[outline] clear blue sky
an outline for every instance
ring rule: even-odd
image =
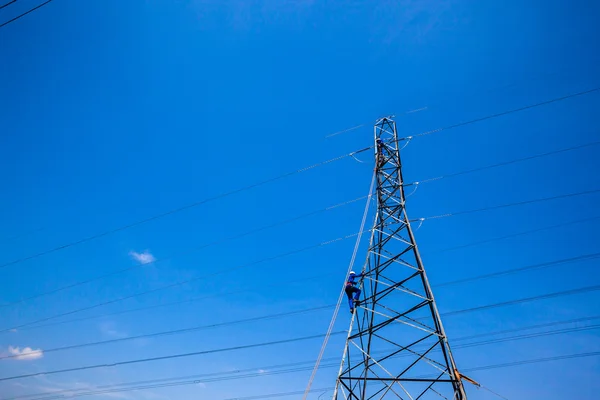
[[[589,1],[390,1],[368,2],[266,1],[89,1],[57,0],[0,31],[0,264],[371,145],[374,119],[396,113],[400,132],[409,135],[595,87],[600,84],[597,18],[600,4]],[[362,154],[360,163],[347,159],[186,211],[0,270],[0,302],[10,302],[137,264],[131,251],[169,260],[41,298],[0,309],[1,329],[262,259],[357,232],[364,205],[363,201],[191,253],[190,248],[366,195],[372,170],[371,153]],[[0,333],[0,352],[6,355],[10,347],[41,349],[241,319],[335,303],[355,241],[349,240],[73,315],[64,320],[212,295],[203,301],[34,329]],[[446,252],[437,250],[599,215],[599,193],[587,196],[428,221],[416,233],[432,284],[599,251],[599,219]],[[600,97],[597,93],[415,139],[403,152],[406,180],[418,180],[598,140]],[[409,215],[416,218],[600,188],[600,145],[581,150],[425,184],[409,199]],[[0,377],[325,333],[332,309],[301,315],[185,334],[47,354],[35,360],[0,360]],[[0,392],[6,397],[54,390],[266,366],[315,359],[321,343],[319,339],[257,349],[2,382]],[[600,388],[600,358],[592,357],[474,372],[469,375],[510,399],[595,399]],[[600,283],[597,261],[589,260],[434,290],[441,313]],[[599,293],[591,292],[444,318],[451,345],[454,338],[597,314]],[[454,350],[459,367],[466,368],[600,350],[597,329]],[[99,399],[218,399],[304,389],[310,372],[305,372],[93,397]],[[38,3],[22,0],[0,11],[2,22]],[[320,371],[313,387],[333,386],[337,367]],[[344,335],[332,337],[325,357],[341,357]],[[468,387],[471,399],[494,399],[490,393]],[[335,330],[346,329],[350,318],[343,307]],[[361,124],[366,126],[327,140],[325,135]],[[424,107],[426,111],[400,116],[403,112]],[[286,285],[302,277],[315,278]]]

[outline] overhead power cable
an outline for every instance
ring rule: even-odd
[[[255,375],[262,376],[272,374],[294,372],[302,370],[309,370],[309,368],[301,368],[292,370],[278,371],[272,371],[272,370],[290,367],[295,367],[312,363],[312,361],[299,362],[266,366],[234,371],[191,375],[180,377],[167,378],[99,386],[91,389],[97,390],[100,389],[105,389],[136,385],[138,389],[143,388],[151,388],[139,386],[141,384],[145,385],[184,379],[194,379],[195,383],[199,383],[198,378],[210,378],[200,380],[204,383],[218,381],[228,379],[235,379],[251,377]],[[588,326],[541,332],[498,339],[467,343],[459,346],[456,348],[471,347],[485,345],[512,340],[530,339],[537,337],[583,331],[593,329],[597,329],[600,325]],[[598,319],[598,316],[594,316],[572,320],[541,324],[514,329],[507,331],[499,331],[482,334],[469,337],[461,337],[454,340],[457,341],[463,341],[470,338],[494,336],[508,332],[512,332],[529,330],[541,327],[579,322],[586,320]],[[50,393],[44,393],[19,396],[4,400],[9,400],[33,397],[40,395],[49,395],[54,396],[60,393],[71,393],[84,391],[90,388],[69,390],[69,389],[57,391]],[[240,374],[248,372],[252,373],[258,370],[267,371],[254,374],[241,376]],[[329,365],[323,365],[323,369],[337,366],[337,362]],[[336,361],[337,357],[331,357],[323,360],[326,361]],[[179,383],[168,383],[164,386],[177,386]],[[85,392],[88,394],[101,394],[95,390],[94,392]],[[121,391],[132,390],[132,388],[123,390],[118,388],[116,391]],[[222,377],[220,378],[211,378],[212,377]]]
[[[483,346],[511,341],[525,340],[542,337],[573,333],[582,332],[600,329],[600,324],[597,324],[580,327],[575,327],[546,331],[524,334],[492,339],[483,340],[461,344],[454,347],[455,349],[459,349]],[[398,355],[389,358],[399,358],[410,357],[409,353],[402,355]],[[479,335],[485,337],[497,335],[500,332],[491,332],[493,333]],[[427,346],[422,346],[418,349],[427,350]],[[432,353],[437,353],[442,351],[437,349],[432,351]],[[374,353],[374,355],[384,354],[382,351]],[[519,331],[531,329],[529,326],[524,329],[518,329]],[[456,341],[463,341],[465,337],[461,337]]]
[[[97,364],[49,371],[25,374],[8,377],[0,377],[0,381],[5,381],[43,375],[47,375],[86,370],[127,365],[150,362],[201,355],[211,354],[257,348],[308,340],[322,338],[326,335],[314,335],[259,343],[199,351],[160,356],[129,360],[106,364]],[[345,331],[332,332],[331,335],[336,335],[345,333]]]
[[[527,266],[466,278],[456,281],[447,282],[435,285],[433,287],[441,287],[459,284],[477,280],[486,279],[498,276],[558,265],[593,259],[597,258],[598,252],[584,255],[542,263],[535,264]],[[147,306],[133,309],[114,312],[93,316],[57,322],[48,324],[44,324],[27,327],[24,329],[36,329],[76,322],[123,314],[133,312],[143,311],[156,308],[165,307],[203,300],[216,297],[229,296],[233,294],[246,293],[252,290],[245,290],[233,291],[184,300],[163,304]],[[280,287],[286,285],[308,280],[312,280],[335,273],[329,273],[309,277],[282,282],[278,282],[268,286]]]
[[[0,23],[0,28],[1,28],[25,16],[31,13],[48,4],[54,0],[48,0],[39,5],[7,21],[1,24]],[[14,1],[10,2],[12,3],[9,3],[2,7],[2,8],[10,4],[14,3]]]
[[[503,343],[503,342],[526,339],[532,338],[536,338],[560,334],[566,333],[583,332],[581,331],[595,330],[600,328],[600,324],[597,324],[588,326],[562,329],[549,331],[533,333],[503,338],[489,339],[489,340],[470,343],[460,345],[456,348],[466,348],[490,344]]]
[[[492,242],[506,239],[525,235],[533,233],[560,228],[572,225],[581,223],[588,222],[600,219],[600,215],[592,217],[576,220],[550,226],[543,227],[530,230],[523,231],[511,234],[469,243],[448,248],[431,251],[430,254],[436,254],[444,252],[451,251],[468,247],[475,246]]]
[[[227,237],[216,240],[212,242],[197,246],[190,250],[171,255],[170,257],[156,259],[150,262],[132,266],[117,270],[95,277],[77,282],[54,289],[23,298],[13,302],[1,304],[0,308],[18,304],[30,300],[53,294],[99,280],[114,276],[140,268],[143,268],[154,264],[171,260],[176,256],[187,254],[230,241],[284,225],[303,219],[322,213],[333,210],[364,199],[369,196],[362,196],[358,198],[340,203],[317,210],[300,215],[281,221]]]
[[[358,233],[335,239],[331,241],[324,242],[298,250],[296,250],[276,256],[220,271],[215,273],[178,282],[127,296],[103,302],[90,306],[59,314],[9,328],[0,331],[0,333],[50,320],[103,306],[114,303],[167,289],[200,280],[208,277],[225,273],[235,270],[269,261],[306,251],[326,245],[355,236],[363,232]],[[600,192],[600,189],[550,197],[541,199],[531,200],[465,211],[417,219],[416,221],[422,221],[430,219],[436,219],[453,216],[485,211],[516,206],[527,204],[577,196]]]
[[[174,214],[217,200],[259,187],[327,164],[352,156],[371,149],[373,145],[365,148],[352,152],[293,171],[271,178],[249,185],[217,195],[183,206],[124,225],[65,244],[56,247],[51,249],[8,262],[0,265],[0,268],[3,268],[34,259],[62,250],[128,229]]]
[[[506,363],[497,364],[479,367],[469,368],[463,370],[464,372],[479,371],[485,370],[502,368],[520,366],[530,364],[539,363],[562,360],[596,356],[600,356],[600,352],[586,352],[582,353],[550,357],[532,359]]]
[[[568,69],[566,68],[562,67],[550,72],[544,71],[540,71],[534,76],[523,77],[523,78],[504,85],[484,88],[483,90],[475,90],[470,93],[466,93],[461,91],[460,96],[461,100],[467,97],[473,97],[476,95],[483,95],[492,93],[501,90],[506,89],[535,81],[546,81],[551,76],[556,76]],[[442,100],[433,103],[429,103],[428,105],[417,110],[428,109],[437,106],[447,104],[447,101]],[[415,111],[409,111],[398,115],[408,114]],[[572,73],[578,71],[570,71]]]
[[[170,260],[176,255],[187,254],[193,251],[196,251],[228,241],[240,238],[248,235],[279,226],[305,218],[349,204],[367,198],[364,196],[356,199],[341,203],[302,215],[283,221],[243,233],[208,243],[188,251],[174,255],[168,258],[158,259],[148,263],[129,267],[114,271],[103,275],[64,286],[49,291],[26,297],[10,303],[0,304],[0,308],[13,305],[76,287],[98,280],[107,278],[149,265]],[[588,147],[600,144],[600,140],[584,144],[561,149],[550,152],[535,155],[491,165],[439,176],[434,178],[427,179],[406,184],[406,186],[418,185],[424,183],[475,172],[524,161],[556,154]]]
[[[295,391],[291,392],[283,392],[267,394],[248,396],[223,399],[221,400],[260,400],[274,398],[286,397],[295,395],[303,393],[303,391]],[[57,399],[54,397],[43,397],[34,400],[52,400]],[[142,389],[165,387],[165,386],[151,386],[147,387],[141,388]],[[315,389],[310,392],[321,392],[327,389]],[[107,391],[106,392],[102,392],[94,393],[95,394],[99,394],[112,393]],[[189,382],[186,385],[194,384],[198,382]],[[134,390],[141,390],[139,389],[129,389],[125,391]],[[71,397],[78,397],[83,395],[75,395]],[[175,386],[182,386],[180,385],[172,385]],[[89,394],[83,394],[84,396]],[[168,386],[173,386],[171,385],[165,385]]]
[[[327,138],[335,136],[349,132],[360,128],[366,126],[366,124],[359,124],[359,125],[346,129],[339,131],[333,133],[326,136],[325,137]]]
[[[532,325],[527,326],[518,328],[507,329],[493,332],[489,332],[478,334],[460,337],[452,340],[455,342],[463,341],[482,337],[495,336],[509,333],[513,333],[523,331],[531,330],[553,326],[572,324],[591,321],[600,319],[600,315],[595,315],[591,316],[571,319],[567,320],[556,321]]]
[[[428,220],[444,218],[454,216],[463,215],[480,212],[488,211],[505,208],[549,201],[586,195],[598,193],[600,192],[600,189],[596,189],[567,194],[548,197],[505,204],[481,208],[456,212],[421,218],[415,220],[412,222],[424,221]]]
[[[66,389],[49,392],[32,394],[13,397],[4,400],[14,400],[37,397],[33,400],[48,400],[62,398],[68,393],[68,397],[75,397],[122,392],[163,387],[169,387],[249,378],[306,371],[310,370],[310,365],[313,361],[298,362],[257,367],[232,371],[207,373],[167,378],[146,380],[98,386],[90,388],[72,389]],[[593,329],[597,329],[600,325],[591,326],[558,330],[525,335],[514,336],[509,338],[502,338],[501,341],[528,339],[544,336],[576,332]],[[469,343],[457,346],[459,348],[481,346],[499,342],[495,340]],[[330,357],[322,360],[334,363],[323,364],[322,369],[337,367],[337,357]],[[499,368],[504,365],[508,366],[515,363],[506,363],[482,367],[470,368],[463,371],[474,371],[480,368],[488,369]],[[570,355],[550,357],[549,359],[553,360],[573,357]],[[481,336],[493,336],[499,332],[493,332]],[[533,327],[525,327],[517,330],[527,330]],[[404,357],[401,355],[397,355],[392,358]],[[522,361],[516,362],[521,365]],[[463,337],[456,340],[463,340]],[[538,360],[547,360],[547,358]]]
[[[505,166],[554,155],[590,147],[600,145],[600,140],[587,143],[560,149],[548,152],[538,154],[515,159],[479,167],[442,175],[435,177],[404,184],[405,187],[414,186],[443,179],[469,174],[499,167]]]
[[[322,310],[334,308],[336,305],[327,305],[283,313],[273,314],[245,319],[214,324],[204,325],[174,330],[164,331],[147,334],[115,339],[71,345],[47,349],[43,353],[48,353],[87,347],[111,344],[151,337],[182,334],[194,331],[217,328],[246,323],[279,318]],[[489,309],[553,298],[583,293],[600,290],[600,285],[598,285],[557,292],[541,295],[496,303],[465,309],[442,313],[443,317]],[[37,351],[33,351],[13,356],[6,356],[0,357],[0,359],[15,358],[37,353]],[[567,323],[586,321],[588,319],[579,319],[562,322]],[[446,285],[444,284],[433,286],[433,288]],[[448,284],[460,283],[455,281]],[[513,330],[509,331],[500,333],[509,333]],[[540,325],[542,327],[551,325]]]
[[[329,309],[335,305],[326,305],[322,306],[288,312],[267,315],[239,320],[225,322],[206,325],[203,325],[180,329],[164,331],[113,339],[108,340],[84,343],[52,348],[43,350],[44,354],[61,351],[119,343],[134,340],[163,336],[183,334],[203,330],[220,328],[228,326],[260,321],[275,319]],[[5,359],[18,358],[32,354],[37,354],[37,351],[23,352],[16,355],[12,355],[0,356],[0,360]]]
[[[576,150],[593,146],[600,144],[600,141],[596,141],[587,143],[540,154],[525,157],[489,165],[439,176],[409,183],[404,184],[405,187],[418,185],[443,179],[472,173],[503,166],[517,163],[529,160]],[[10,241],[39,231],[45,228],[40,228],[33,231],[0,240],[0,242]],[[355,129],[364,125],[360,125],[341,132]],[[35,297],[18,300],[20,301],[25,301]],[[41,294],[42,295],[54,293],[53,291]],[[5,305],[16,304],[17,302],[6,304],[0,306],[1,307]],[[118,270],[116,273],[120,273]],[[69,286],[64,288],[69,288]]]
[[[358,235],[362,234],[362,232],[352,234],[348,235],[295,250],[290,251],[248,263],[196,277],[173,283],[114,299],[79,308],[69,311],[42,318],[1,330],[0,333],[9,331],[51,320],[85,311],[91,310],[96,308],[134,298],[168,289],[201,280],[205,280],[206,278],[223,274],[251,266],[286,257],[328,245],[339,242]]]
[[[556,154],[588,147],[600,144],[600,141],[597,141],[544,153],[490,165],[457,172],[426,179],[405,184],[405,186],[411,186],[434,181],[442,179],[471,173],[507,165]],[[22,299],[18,301],[0,305],[0,307],[16,304],[21,302],[57,292],[88,283],[97,279],[101,279],[125,272],[142,266],[136,266],[120,270],[88,280],[80,282],[43,293]],[[240,237],[263,229],[267,229],[274,226],[268,226],[270,227],[260,228],[254,231],[238,236],[228,238],[223,240],[228,240]],[[215,242],[202,246],[199,249],[217,244],[219,242]],[[11,240],[24,235],[18,235],[18,236],[3,240]],[[169,259],[155,260],[154,262],[161,262]],[[312,214],[297,217],[297,219],[303,218]],[[315,213],[328,210],[328,209],[317,211]],[[24,261],[25,260],[18,260],[14,263]],[[343,204],[330,207],[334,208]],[[287,221],[280,223],[282,224],[288,223]],[[8,265],[0,265],[0,268]],[[357,154],[359,151],[350,154]]]
[[[295,217],[269,225],[255,229],[239,234],[208,243],[185,252],[179,253],[176,255],[188,254],[202,249],[246,236],[289,223],[346,205],[366,198],[368,196],[363,196],[358,198],[341,203]],[[10,303],[0,304],[0,308],[18,304],[25,301],[56,293],[109,277],[124,273],[135,269],[144,267],[153,264],[170,260],[175,256],[166,258],[158,259],[151,262],[133,266],[114,271],[100,276],[77,282],[45,292],[23,298]],[[552,200],[594,193],[600,190],[596,190],[526,201],[491,207],[446,214],[418,219],[417,221],[422,221],[430,219],[435,219],[464,214],[489,210]],[[545,228],[542,228],[522,233],[521,234],[525,234],[548,229],[556,228],[576,223],[598,219],[599,217],[593,217]],[[452,250],[472,245],[470,244],[449,249],[439,250],[439,252]],[[515,234],[503,237],[504,238],[513,237],[520,234]],[[476,244],[488,242],[496,239],[486,241],[478,242]]]
[[[108,235],[164,217],[173,214],[222,198],[244,191],[252,189],[314,168],[323,165],[345,158],[353,156],[373,148],[373,145],[359,150],[294,171],[267,180],[209,198],[184,206],[126,225],[97,234],[32,255],[0,265],[0,268],[2,268],[36,258]],[[430,134],[458,127],[524,110],[564,100],[598,91],[600,86],[586,91],[579,92],[527,106],[495,114],[429,131],[403,138],[400,140],[407,140],[416,137]]]
[[[37,320],[1,330],[0,333],[36,324],[69,315],[93,309],[110,304],[152,293],[189,283],[212,276],[218,275],[265,262],[306,251],[323,246],[361,234],[360,232],[355,234],[350,235],[304,248],[253,262],[199,277],[193,278],[152,289],[115,299],[99,303]],[[538,202],[570,197],[600,192],[600,189],[551,197],[542,199],[530,200],[514,203],[466,211],[459,212],[432,217],[419,219],[419,221],[436,218],[440,218],[490,210],[520,205]]]
[[[16,2],[18,0],[12,0],[7,3],[4,3],[6,4],[0,6],[0,10]]]
[[[66,389],[43,393],[38,393],[13,397],[3,400],[14,400],[49,395],[48,399],[58,397],[59,394],[70,393],[74,395],[77,392],[86,392],[76,395],[81,396],[93,394],[88,390],[92,389],[94,394],[100,394],[100,390],[103,390],[103,394],[113,392],[105,389],[112,389],[122,387],[130,386],[130,388],[114,390],[114,392],[133,390],[138,390],[141,388],[150,388],[150,385],[158,385],[152,388],[158,387],[177,386],[188,383],[174,382],[171,381],[191,380],[190,382],[196,383],[232,379],[245,378],[253,376],[258,372],[261,376],[270,375],[277,373],[281,373],[282,368],[297,367],[314,363],[314,361],[303,361],[299,362],[254,367],[246,369],[240,369],[232,371],[207,373],[158,379],[154,379],[114,384],[96,386],[92,388],[72,389]],[[331,357],[323,360],[330,361],[334,360],[337,358]],[[294,371],[309,370],[306,368],[294,369]],[[284,374],[292,370],[283,370]],[[40,399],[46,399],[46,397],[41,397]]]
[[[492,119],[522,111],[543,106],[568,99],[593,93],[599,91],[600,87],[595,87],[588,90],[578,92],[529,105],[493,114],[488,115],[478,118],[454,124],[444,127],[401,138],[400,140],[408,140],[419,137],[468,125],[487,120]]]
[[[37,325],[21,328],[21,330],[28,330],[48,327],[83,321],[101,318],[108,316],[120,315],[130,313],[149,310],[153,309],[178,305],[205,300],[210,298],[225,297],[236,294],[252,292],[252,289],[243,289],[234,291],[224,292],[186,299],[167,303],[163,303],[147,306],[123,310],[91,316]],[[261,285],[261,288],[279,287],[305,281],[310,281],[329,275],[337,275],[337,272],[332,272],[330,273],[279,282],[267,285]]]
[[[521,79],[505,85],[491,87],[481,90],[472,91],[468,96],[480,95],[497,91],[503,89],[505,89],[519,85],[523,83],[529,83],[536,80],[546,80],[548,76],[557,75],[565,70],[567,68],[560,68],[543,76],[538,74],[534,77],[528,77],[524,79]],[[429,109],[436,106],[442,105],[447,103],[447,101],[438,101],[419,108],[413,108],[407,111],[392,115],[392,117],[408,115]],[[325,136],[327,138],[339,135],[368,125],[368,123],[363,124],[351,128],[342,130]],[[461,93],[461,99],[465,97],[465,93]]]
[[[119,365],[153,361],[178,357],[184,357],[205,354],[207,352],[195,352],[176,355],[150,358],[138,360],[132,360],[113,364],[97,365],[67,369],[24,375],[6,378],[0,378],[0,381],[18,379],[46,374],[52,374],[107,367]],[[571,328],[510,337],[470,343],[457,346],[457,348],[461,348],[472,347],[491,344],[513,340],[527,339],[558,334],[577,332],[600,328],[600,324],[591,326]],[[240,376],[237,374],[248,371],[256,371],[257,367],[249,370],[236,371],[232,373],[215,373],[199,375],[194,376],[196,383],[201,383],[196,379],[202,376],[224,375],[226,377],[209,379],[204,379],[200,382],[213,382],[228,379],[236,379],[273,374],[303,371],[311,369],[309,367],[305,368],[296,368],[292,370],[282,371],[260,372],[249,375]],[[268,342],[256,345],[239,346],[232,348],[209,350],[208,353],[212,353],[245,349],[252,347],[260,347],[311,339],[319,336],[306,337],[274,342]],[[292,366],[296,366],[309,363],[311,362],[304,362],[287,364],[265,367],[259,368],[264,370]],[[337,362],[329,365],[324,365],[323,368],[328,368],[337,366]],[[180,378],[173,378],[164,380],[182,379]],[[334,334],[341,334],[344,332],[340,331]],[[175,384],[171,383],[166,386],[172,386]],[[394,358],[403,356],[398,354]],[[93,394],[99,394],[99,392],[93,392]],[[326,360],[334,360],[333,356],[332,358]],[[226,376],[230,374],[235,376]]]
[[[562,360],[583,358],[586,357],[593,357],[600,356],[600,352],[584,352],[573,354],[549,357],[531,359],[505,363],[463,369],[462,372],[473,372],[486,370],[520,366],[530,364],[542,363]],[[297,395],[303,394],[304,391],[296,391],[292,392],[282,392],[273,394],[269,394],[245,397],[237,397],[223,400],[255,400],[278,397]],[[327,388],[313,389],[312,392],[319,392],[333,390],[335,387],[329,387]],[[337,364],[332,364],[332,366],[337,366]],[[194,381],[196,384],[201,382]],[[260,374],[257,376],[261,376],[265,374]],[[51,399],[42,399],[44,400],[49,400]],[[43,400],[41,399],[35,399],[38,400]]]
[[[38,253],[2,264],[1,263],[0,268],[6,267],[36,258],[105,236],[124,230],[170,215],[222,198],[241,192],[245,191],[282,179],[314,168],[323,165],[349,157],[353,156],[373,148],[373,145],[365,148],[322,162],[263,181],[190,204],[159,214],[155,215],[139,221],[103,232]],[[458,127],[524,110],[548,104],[591,93],[600,90],[600,86],[592,89],[556,98],[543,102],[499,113],[429,131],[403,138],[400,140],[408,140],[416,137],[430,134]]]
[[[595,285],[586,287],[561,291],[551,293],[543,295],[534,296],[515,300],[511,300],[487,305],[480,306],[459,310],[442,313],[441,316],[451,316],[478,311],[507,306],[546,299],[578,294],[591,292],[600,290],[600,285]]]
[[[436,285],[436,287],[442,287],[465,283],[485,279],[517,273],[537,269],[546,268],[558,265],[586,260],[596,259],[600,258],[600,252],[593,253],[564,259],[535,264],[523,267],[516,268],[495,272],[473,277],[469,277]]]
[[[294,372],[307,371],[311,367],[300,367],[314,363],[314,361],[302,361],[290,363],[265,366],[259,366],[252,368],[230,371],[198,374],[167,378],[146,380],[116,384],[97,386],[92,388],[78,389],[65,389],[48,393],[42,393],[19,396],[3,400],[13,400],[40,396],[44,396],[34,400],[46,400],[58,398],[60,394],[67,393],[74,397],[97,394],[113,393],[134,390],[184,385],[194,383],[205,383],[226,380],[233,380],[251,377],[264,376]],[[328,368],[335,367],[337,363],[323,365],[323,368]],[[337,360],[337,357],[330,357],[323,360],[328,362]],[[75,394],[79,391],[84,393]]]

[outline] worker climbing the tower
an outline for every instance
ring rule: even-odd
[[[347,281],[346,280],[345,292],[348,298],[350,310],[352,314],[356,305],[357,307],[360,303],[359,297],[362,291],[354,285],[356,285],[355,279],[360,278],[364,276],[362,273],[357,275],[354,271],[350,271]]]
[[[383,149],[384,149],[382,140],[378,138],[376,141],[377,145],[376,152],[376,167],[378,168],[382,167],[385,162],[385,157],[383,153]]]

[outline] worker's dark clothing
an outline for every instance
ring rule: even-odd
[[[355,279],[363,277],[363,274],[352,274],[348,277],[345,288],[345,292],[348,298],[350,310],[353,313],[355,300],[357,303],[361,292],[361,290],[355,286]]]

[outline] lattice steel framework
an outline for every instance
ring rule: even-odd
[[[382,118],[375,123],[376,190],[377,210],[366,262],[363,268],[365,275],[361,283],[362,291],[361,302],[353,314],[333,398],[356,400],[392,398],[409,399],[442,399],[465,400],[466,395],[449,346],[406,212],[399,143],[395,122],[389,118]]]

